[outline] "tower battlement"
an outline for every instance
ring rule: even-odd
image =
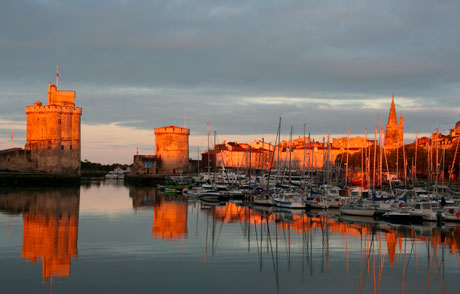
[[[165,126],[167,127],[156,128],[154,129],[154,133],[157,134],[178,134],[189,135],[190,133],[190,129],[180,127],[176,126]]]
[[[81,114],[82,112],[81,108],[77,107],[66,107],[54,105],[34,105],[32,106],[26,106],[25,108],[26,114],[35,113],[56,113],[77,114]]]

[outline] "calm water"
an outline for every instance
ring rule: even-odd
[[[413,227],[397,226],[360,218],[344,218],[333,214],[315,213],[302,214],[290,211],[276,212],[251,209],[239,203],[229,203],[211,206],[176,195],[163,195],[152,188],[123,186],[112,183],[95,183],[76,188],[59,188],[0,190],[0,290],[4,293],[228,293],[460,293],[460,226],[446,224],[440,227],[433,225]]]

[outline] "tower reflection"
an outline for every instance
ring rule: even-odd
[[[153,207],[153,217],[152,234],[153,238],[175,241],[184,240],[187,236],[187,224],[188,206],[186,198],[180,194],[171,194],[159,193],[156,188],[148,187],[131,187],[129,189],[129,194],[132,199],[134,209],[136,210],[140,208]]]
[[[55,277],[66,277],[70,276],[71,259],[76,258],[77,254],[77,247],[79,212],[80,191],[79,187],[74,188],[36,189],[32,190],[26,189],[4,191],[2,197],[0,197],[0,209],[8,213],[22,214],[23,218],[23,239],[21,257],[32,263],[42,262],[42,278],[45,280]]]

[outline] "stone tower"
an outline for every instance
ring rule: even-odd
[[[155,154],[161,161],[161,166],[160,173],[172,174],[184,172],[188,171],[189,167],[189,138],[190,130],[188,129],[176,126],[166,126],[168,127],[155,128],[154,132],[155,134]]]
[[[384,142],[385,148],[387,150],[392,150],[399,147],[403,145],[403,117],[402,112],[400,116],[399,123],[398,124],[396,111],[394,101],[394,95],[393,95],[387,124],[386,126]]]
[[[81,155],[80,118],[82,113],[82,109],[75,106],[75,91],[58,90],[55,85],[49,83],[48,96],[48,105],[44,106],[40,101],[35,102],[33,106],[27,106],[25,109],[27,116],[27,140],[25,149],[31,152],[31,157],[35,165],[35,169],[43,172],[74,176],[80,176]]]

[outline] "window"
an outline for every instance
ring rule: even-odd
[[[64,146],[62,144],[61,149],[62,150],[64,150]]]

